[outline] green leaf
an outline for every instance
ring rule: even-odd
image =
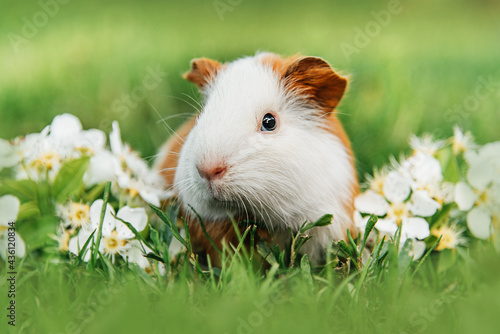
[[[87,250],[88,249],[88,251],[91,251],[90,247],[89,250],[88,247],[89,243],[93,240],[94,235],[96,231],[95,229],[89,236],[79,251],[78,256],[78,258],[82,261],[84,260],[85,254]]]
[[[170,229],[174,237],[180,242],[188,249],[189,249],[187,241],[181,236],[177,227],[163,211],[159,208],[151,204],[149,205],[156,214]]]
[[[351,248],[344,240],[340,240],[337,244],[342,252],[346,255],[350,257],[354,260],[356,260],[352,250]]]
[[[155,254],[150,252],[151,253],[149,253],[145,255],[143,255],[147,258],[149,258],[162,263],[165,263],[163,259],[163,258],[160,257]]]
[[[302,256],[300,266],[301,271],[303,276],[308,284],[308,285],[312,286],[313,285],[313,281],[311,271],[311,267],[307,254],[306,254]]]
[[[52,216],[44,216],[39,219],[32,221],[26,221],[21,224],[17,227],[17,223],[16,226],[19,234],[22,238],[27,246],[31,251],[39,248],[43,246],[52,241],[51,235],[55,235],[56,231],[56,226],[59,224],[60,220],[58,217]]]
[[[37,202],[35,201],[30,201],[21,204],[17,218],[18,221],[28,219],[39,218],[41,217],[41,213]]]
[[[114,218],[118,220],[122,223],[126,225],[134,234],[136,237],[148,247],[154,250],[155,249],[154,245],[147,241],[135,228],[132,224],[114,215]]]
[[[357,248],[357,246],[352,237],[349,229],[347,229],[347,236],[350,243],[351,249],[352,252],[355,257],[355,258],[357,262],[358,257]]]
[[[363,253],[363,250],[366,244],[367,239],[369,235],[373,229],[378,220],[377,216],[376,216],[372,214],[368,220],[365,229],[363,239],[360,251],[360,255],[361,254]]]
[[[0,182],[0,196],[7,195],[5,194],[10,194],[17,197],[21,202],[37,200],[37,185],[35,181],[29,180],[17,180],[5,179]]]
[[[89,264],[90,268],[93,270],[95,267],[97,256],[99,252],[99,248],[102,236],[102,228],[105,215],[107,206],[108,205],[109,197],[111,186],[111,182],[107,182],[105,188],[103,199],[103,203],[100,215],[100,219],[99,226],[97,232],[97,239],[95,242],[95,247],[93,250]]]
[[[71,160],[65,163],[61,168],[56,176],[54,180],[52,189],[55,200],[60,203],[66,202],[68,199],[80,189],[83,183],[83,177],[89,165],[90,157],[82,157],[82,158]]]
[[[189,206],[191,209],[195,214],[198,219],[201,228],[203,233],[211,245],[222,258],[222,251],[217,246],[211,237],[208,233],[202,220],[198,213],[197,213],[193,207],[189,205]],[[239,232],[240,231],[236,232],[239,233]],[[237,227],[235,230],[236,231]]]
[[[412,277],[415,275],[420,268],[426,261],[430,255],[432,251],[436,248],[440,241],[442,237],[441,235],[436,241],[420,260],[412,275],[410,276]]]
[[[414,244],[412,239],[408,238],[405,242],[401,250],[400,249],[397,265],[398,263],[398,278],[399,276],[400,280],[407,271],[412,263],[413,259],[413,254]]]
[[[308,230],[315,227],[325,226],[331,224],[333,217],[333,215],[329,214],[325,214],[315,222],[313,223],[309,223],[302,226],[300,230],[300,233],[303,233]]]

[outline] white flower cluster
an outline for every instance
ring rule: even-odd
[[[446,249],[453,249],[466,243],[462,234],[466,228],[460,227],[460,213],[455,215],[456,207],[466,214],[467,226],[472,235],[480,239],[485,239],[491,236],[495,226],[500,220],[500,142],[490,143],[482,147],[476,146],[470,133],[465,134],[456,126],[454,136],[451,140],[448,159],[456,161],[463,156],[468,167],[466,181],[452,182],[445,180],[440,161],[436,158],[446,145],[445,141],[435,141],[429,136],[419,138],[414,136],[410,137],[410,145],[413,149],[412,156],[399,162],[393,162],[391,168],[385,167],[380,171],[375,171],[373,177],[368,177],[368,189],[355,199],[355,221],[359,230],[363,234],[370,213],[379,217],[374,230],[368,238],[368,245],[373,244],[377,235],[394,237],[397,230],[401,228],[401,248],[407,239],[412,239],[415,260],[421,258],[426,248],[425,240],[431,236],[442,238],[435,250],[440,251]],[[431,218],[445,205],[453,204],[446,217],[442,217],[435,226],[430,227]]]
[[[133,225],[137,231],[143,231],[148,223],[148,216],[145,208],[147,202],[160,207],[160,201],[165,198],[162,178],[150,169],[144,160],[126,144],[122,142],[118,122],[113,122],[109,138],[110,150],[106,145],[106,136],[103,131],[96,129],[84,130],[78,118],[69,114],[63,114],[55,117],[51,124],[40,132],[17,138],[10,142],[0,139],[0,171],[4,168],[11,168],[14,172],[14,179],[19,180],[46,181],[51,185],[65,163],[80,158],[89,157],[89,164],[83,178],[84,188],[89,190],[94,186],[108,181],[112,182],[112,194],[122,203],[127,205],[121,207],[116,216]],[[56,212],[62,222],[53,238],[59,242],[59,250],[78,254],[90,235],[99,225],[102,200],[97,200],[91,203],[69,201],[63,205],[57,205]],[[138,241],[126,225],[114,217],[114,209],[108,204],[104,221],[99,251],[114,260],[117,253],[127,260],[136,263],[142,268],[149,269],[149,263],[142,253],[152,251]],[[6,249],[3,235],[7,228],[7,223],[17,219],[21,202],[17,197],[10,195],[0,196],[0,254],[4,257]],[[17,256],[22,257],[25,253],[25,243],[17,233]],[[84,258],[87,262],[91,253],[84,249]],[[96,243],[97,231],[93,238]]]
[[[482,239],[486,239],[490,237],[493,231],[494,227],[499,225],[500,221],[500,142],[494,142],[477,149],[472,149],[465,152],[464,157],[469,166],[466,176],[466,180],[458,182],[455,189],[455,200],[460,210],[467,212],[467,225],[472,234],[476,237]]]

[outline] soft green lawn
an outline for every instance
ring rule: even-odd
[[[500,140],[498,125],[500,113],[500,2],[492,0],[400,1],[401,12],[391,15],[390,22],[348,58],[344,55],[341,45],[355,45],[359,29],[364,31],[367,23],[376,22],[372,13],[388,9],[388,1],[259,1],[244,0],[219,16],[212,1],[74,1],[60,6],[58,12],[17,47],[11,43],[12,34],[21,35],[26,26],[41,9],[38,2],[1,1],[0,28],[0,138],[8,139],[40,130],[58,114],[69,112],[79,117],[86,128],[98,127],[109,132],[111,121],[119,119],[123,138],[145,157],[152,157],[169,134],[160,121],[163,116],[174,129],[194,111],[192,98],[201,99],[194,86],[180,77],[188,69],[190,59],[202,56],[227,61],[262,50],[288,55],[298,53],[323,57],[334,67],[352,77],[351,87],[340,105],[341,118],[353,143],[360,176],[387,162],[390,155],[397,155],[407,147],[408,134],[430,132],[444,139],[451,135],[454,123],[472,131],[480,143]],[[80,267],[43,262],[33,258],[27,259],[18,276],[18,323],[12,333],[106,333],[110,332],[143,333],[424,333],[498,333],[500,305],[500,259],[481,247],[472,251],[471,258],[463,257],[451,271],[436,273],[429,261],[413,279],[399,280],[397,273],[380,282],[369,281],[357,299],[352,299],[342,281],[321,275],[309,285],[310,276],[300,270],[287,272],[267,280],[236,261],[227,281],[220,287],[188,273],[157,283],[148,278],[139,279],[136,272],[90,273]],[[161,73],[157,86],[127,109],[116,107],[119,100],[141,86],[149,70],[158,68]],[[3,278],[0,287],[1,305],[7,305],[6,282]],[[0,331],[4,332],[6,319],[3,310]],[[225,4],[239,1],[220,0]]]

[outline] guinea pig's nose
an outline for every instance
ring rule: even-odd
[[[211,181],[222,178],[226,172],[227,170],[227,166],[223,164],[218,164],[216,165],[198,165],[197,168],[198,172],[202,178],[206,179],[207,181]]]

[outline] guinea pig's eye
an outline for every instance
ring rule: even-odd
[[[275,117],[270,113],[268,113],[264,115],[262,122],[261,129],[259,130],[263,131],[268,132],[275,130],[276,128],[277,123]]]

